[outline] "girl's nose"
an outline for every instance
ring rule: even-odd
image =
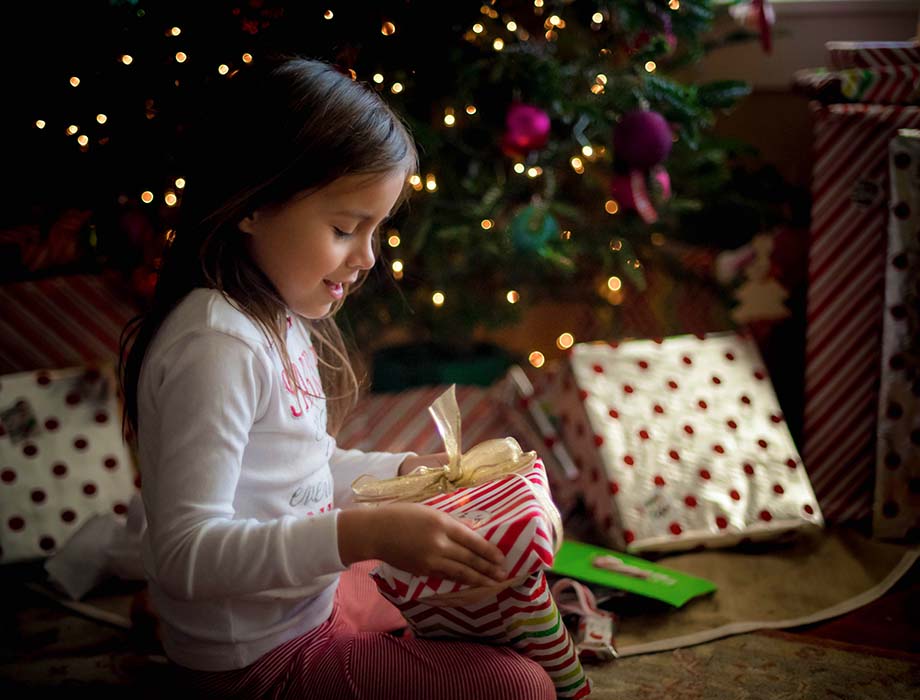
[[[375,256],[373,248],[373,235],[362,237],[357,244],[350,258],[349,263],[351,267],[363,270],[371,269],[375,262]]]

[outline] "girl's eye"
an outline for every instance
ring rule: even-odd
[[[353,235],[351,232],[347,232],[343,231],[337,227],[333,226],[334,233],[337,237],[344,238]]]

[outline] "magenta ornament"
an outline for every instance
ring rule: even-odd
[[[548,140],[551,124],[549,116],[544,110],[531,105],[515,102],[509,107],[506,119],[506,130],[502,142],[504,150],[515,154],[524,154],[544,147]]]
[[[613,139],[615,158],[633,169],[647,170],[664,161],[670,152],[672,145],[672,132],[669,124],[661,114],[651,111],[636,110],[623,115],[615,130]]]

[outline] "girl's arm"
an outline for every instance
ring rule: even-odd
[[[353,481],[362,475],[367,474],[380,478],[388,478],[396,476],[401,464],[408,458],[414,456],[414,452],[391,453],[385,452],[366,452],[356,449],[344,449],[336,447],[330,459],[330,468],[335,482],[334,495],[334,503],[336,507],[347,507],[353,503],[353,494],[350,487]]]

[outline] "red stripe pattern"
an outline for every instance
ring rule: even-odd
[[[450,595],[470,591],[469,587],[434,576],[415,576],[384,563],[375,568],[372,574],[382,594],[401,610],[417,635],[427,637],[476,638],[486,643],[510,645],[542,666],[552,679],[559,697],[583,698],[591,691],[573,643],[551,596],[543,570],[552,565],[554,551],[550,520],[531,490],[536,488],[548,493],[545,470],[539,460],[524,478],[514,475],[478,486],[459,490],[427,499],[424,503],[471,523],[488,541],[495,543],[504,554],[510,576],[524,581],[497,591],[471,595],[451,603]]]
[[[874,478],[876,418],[880,355],[888,189],[887,158],[888,143],[899,128],[920,127],[920,108],[859,104],[815,107],[815,156],[809,262],[809,279],[806,341],[804,458],[826,520],[840,522],[869,516]]]
[[[0,285],[0,363],[0,374],[23,371],[112,363],[117,359],[119,338],[123,327],[137,313],[137,309],[99,275],[73,275]]]
[[[883,42],[868,42],[842,41],[826,42],[830,66],[836,69],[887,66],[894,66],[920,63],[920,43],[913,41]]]

